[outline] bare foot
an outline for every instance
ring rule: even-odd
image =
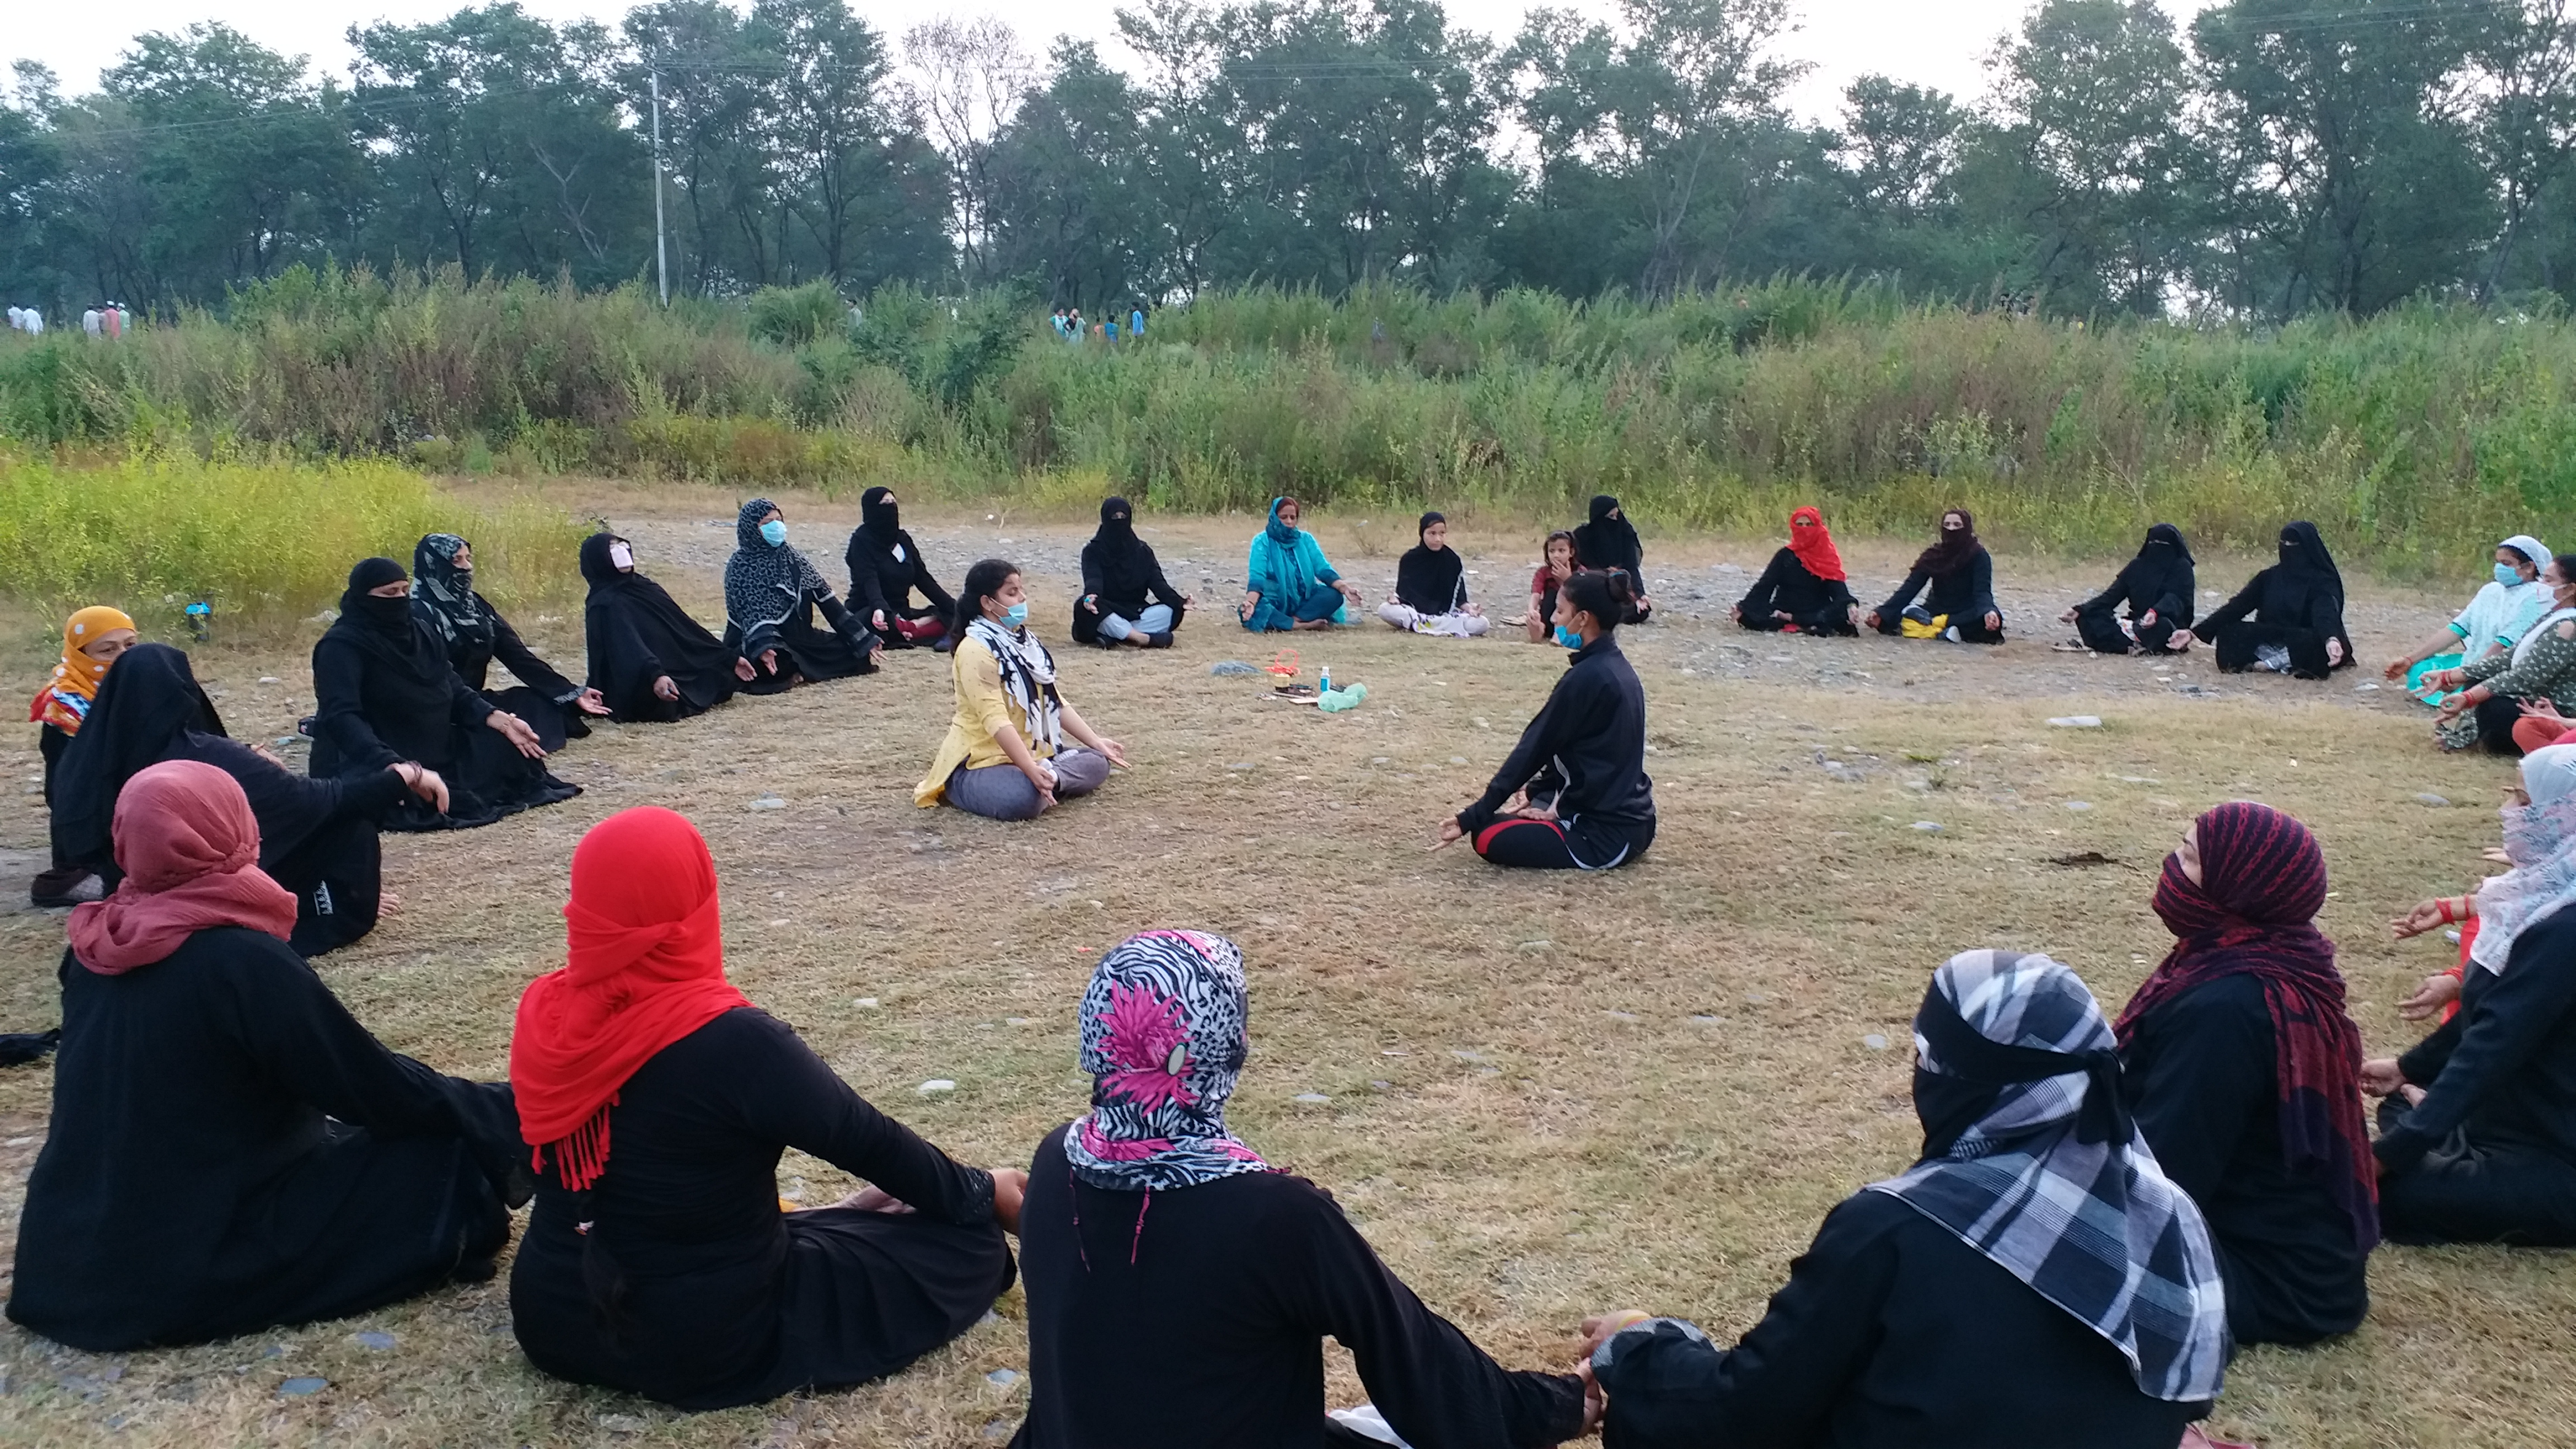
[[[398,893],[390,890],[382,890],[379,895],[378,914],[380,918],[398,915],[402,908],[402,899]]]

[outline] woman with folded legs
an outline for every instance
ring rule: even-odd
[[[718,883],[704,840],[683,816],[649,805],[619,812],[586,833],[572,857],[566,965],[533,980],[519,1003],[509,1061],[522,1138],[536,1147],[537,1199],[509,1284],[513,1330],[532,1364],[557,1377],[637,1393],[686,1409],[714,1409],[855,1384],[891,1374],[972,1327],[1014,1280],[1004,1230],[1016,1227],[1024,1174],[967,1168],[860,1098],[784,1023],[756,1008],[725,979]],[[783,1212],[775,1172],[792,1146],[870,1184],[831,1207]]]
[[[1025,627],[1028,609],[1020,573],[1007,561],[988,558],[969,569],[959,601],[951,663],[956,702],[952,722],[928,775],[916,786],[916,805],[926,808],[945,803],[988,818],[1007,821],[1031,820],[1063,799],[1094,793],[1126,758],[1119,742],[1096,734],[1061,692],[1052,655]]]
[[[2299,520],[2285,526],[2279,536],[2279,562],[2258,572],[2237,595],[2192,627],[2197,638],[2216,645],[2218,666],[2224,673],[2266,669],[2316,681],[2357,662],[2344,623],[2345,592],[2340,574],[2315,524]]]
[[[2459,750],[2482,746],[2491,754],[2518,755],[2555,742],[2565,727],[2564,711],[2576,708],[2576,554],[2553,557],[2540,576],[2538,586],[2547,592],[2551,608],[2534,622],[2511,650],[2493,652],[2468,664],[2422,676],[2425,687],[2447,692],[2437,712],[2437,737],[2445,749]]]
[[[470,542],[454,534],[432,533],[416,544],[411,605],[416,617],[445,645],[450,664],[461,679],[495,706],[527,722],[548,754],[561,751],[569,739],[586,738],[589,732],[587,718],[610,713],[598,691],[570,682],[534,654],[512,627],[473,587],[474,562]],[[488,669],[496,658],[520,682],[508,690],[487,689]]]
[[[2515,869],[2481,884],[2475,894],[2478,929],[2460,988],[2458,1012],[2408,1053],[2362,1065],[2363,1089],[2382,1099],[2376,1140],[2381,1216],[2387,1238],[2402,1243],[2485,1242],[2538,1246],[2576,1246],[2576,910],[2576,817],[2576,746],[2555,746],[2525,757],[2521,765],[2529,804],[2504,809],[2505,850]]]
[[[1113,496],[1103,501],[1099,527],[1080,555],[1084,592],[1073,610],[1071,632],[1075,643],[1156,648],[1171,647],[1174,631],[1193,600],[1167,582],[1152,548],[1136,536],[1129,500]]]
[[[1925,1136],[1917,1165],[1835,1206],[1760,1322],[1724,1351],[1694,1324],[1630,1309],[1587,1319],[1588,1374],[1605,1400],[1604,1449],[1703,1449],[1707,1446],[2056,1446],[2061,1449],[2171,1449],[2219,1395],[2229,1352],[2224,1289],[2200,1209],[2163,1173],[2122,1109],[2113,1036],[2084,983],[2048,957],[1979,949],[1953,958],[1936,972],[1915,1020],[1914,1106]]]
[[[1593,571],[1621,571],[1628,575],[1633,593],[1631,616],[1620,623],[1642,623],[1651,615],[1653,604],[1647,593],[1642,566],[1642,542],[1632,523],[1626,519],[1619,499],[1609,495],[1597,495],[1589,501],[1589,521],[1571,530],[1576,568]]]
[[[584,611],[588,681],[618,720],[665,723],[698,715],[731,698],[739,686],[755,677],[754,667],[710,633],[656,582],[637,571],[632,543],[620,536],[601,531],[583,540],[579,565],[589,588]]]
[[[76,611],[64,624],[61,656],[48,681],[31,702],[30,721],[40,723],[39,750],[43,769],[42,796],[49,808],[53,805],[57,770],[116,659],[139,638],[131,618],[108,606],[93,606]],[[64,906],[99,898],[103,888],[92,865],[63,857],[57,849],[48,870],[38,874],[30,884],[30,903],[40,907]]]
[[[1910,637],[1937,637],[1954,642],[1998,644],[2004,641],[2003,618],[1993,596],[1991,555],[1977,537],[1972,516],[1966,509],[1950,509],[1942,515],[1940,540],[1917,556],[1907,576],[1888,600],[1868,615],[1864,622],[1884,635],[1908,634],[1907,624],[1916,626]]]
[[[1401,631],[1467,638],[1482,636],[1491,627],[1481,608],[1469,600],[1462,557],[1448,545],[1446,516],[1436,511],[1424,513],[1418,523],[1418,544],[1400,558],[1395,590],[1377,612],[1382,621]]]
[[[75,908],[61,967],[64,1027],[54,1067],[51,1128],[27,1182],[8,1317],[41,1335],[96,1353],[195,1343],[372,1311],[449,1282],[488,1280],[526,1183],[509,1085],[465,1082],[388,1051],[357,1022],[287,942],[299,911],[294,897],[260,871],[258,824],[240,786],[223,769],[184,758],[152,765],[129,780],[114,810],[114,855],[125,876],[113,896]]]
[[[936,579],[912,536],[900,526],[898,501],[892,489],[875,485],[861,494],[862,521],[852,534],[844,554],[852,584],[847,607],[869,623],[886,648],[943,647],[956,602]],[[925,602],[916,606],[912,599],[917,591]]]
[[[260,834],[259,869],[296,898],[296,920],[289,944],[309,959],[370,933],[384,907],[378,822],[409,792],[432,811],[446,804],[446,785],[438,775],[415,761],[397,760],[377,771],[341,777],[312,778],[290,770],[268,753],[229,739],[212,705],[195,679],[188,655],[167,645],[149,644],[129,650],[90,713],[90,727],[67,756],[52,825],[56,853],[94,867],[111,890],[121,877],[113,861],[112,819],[127,782],[155,763],[184,758],[211,765],[232,776],[251,806]]]
[[[2193,637],[2188,631],[2196,610],[2196,564],[2178,527],[2160,522],[2148,529],[2138,554],[2123,568],[2104,592],[2069,609],[2060,619],[2077,627],[2077,638],[2059,649],[2121,655],[2136,653],[2157,654],[2187,648]]]
[[[2191,1194],[2207,1218],[2224,1275],[2229,1324],[2237,1344],[2308,1344],[2356,1329],[2368,1312],[2367,1259],[2380,1236],[2373,1166],[2358,1084],[2362,1052],[2331,942],[2313,924],[2327,892],[2326,861],[2313,835],[2293,817],[2260,804],[2234,801],[2201,814],[2165,862],[2152,902],[2176,944],[2133,996],[2118,1025],[2128,1101],[2141,1133],[2168,1176]]]
[[[1625,573],[1585,571],[1575,574],[1560,591],[1555,626],[1559,642],[1574,650],[1568,667],[1481,798],[1440,824],[1434,850],[1468,837],[1478,855],[1492,864],[1525,868],[1607,870],[1633,861],[1651,845],[1657,825],[1650,780],[1644,771],[1645,701],[1635,671],[1614,640],[1615,628],[1634,602]]]
[[[745,503],[737,516],[737,551],[729,558],[723,579],[728,621],[723,645],[754,664],[755,674],[739,692],[754,694],[776,693],[798,685],[876,672],[882,640],[845,607],[802,554],[787,543],[788,531],[782,511],[764,497]],[[829,629],[816,627],[812,618],[819,611]]]
[[[447,786],[443,805],[409,793],[397,797],[380,819],[385,828],[412,831],[479,827],[525,809],[562,802],[581,793],[544,769],[545,751],[532,728],[466,685],[449,663],[446,647],[412,611],[407,576],[391,559],[371,558],[353,567],[338,619],[313,647],[313,672],[317,702],[309,772],[317,779],[373,776],[402,761],[414,762],[438,774]]]
[[[1258,632],[1325,629],[1349,621],[1349,607],[1360,604],[1359,592],[1331,566],[1314,536],[1299,526],[1303,508],[1296,498],[1285,496],[1274,499],[1262,533],[1255,536],[1248,548],[1245,595],[1237,610],[1244,628]]]
[[[1838,552],[1818,509],[1806,505],[1791,513],[1789,543],[1777,551],[1747,596],[1736,604],[1733,615],[1740,626],[1753,631],[1856,635],[1857,606]]]
[[[1248,1056],[1248,1001],[1241,950],[1223,936],[1158,929],[1129,938],[1103,955],[1079,1006],[1082,1070],[1094,1079],[1091,1111],[1048,1135],[1035,1151],[1020,1229],[1026,1277],[1031,1403],[1013,1449],[1272,1449],[1371,1442],[1327,1421],[1321,1339],[1332,1336],[1355,1356],[1359,1377],[1387,1425],[1416,1449],[1533,1449],[1575,1437],[1585,1427],[1581,1387],[1573,1375],[1505,1371],[1392,1274],[1323,1188],[1272,1167],[1228,1129],[1224,1112]]]
[[[2492,554],[2492,580],[2482,585],[2459,615],[2411,653],[2389,662],[2382,677],[2401,684],[2431,707],[2442,703],[2442,692],[2425,686],[2426,675],[2471,663],[2497,652],[2511,650],[2555,603],[2548,589],[2540,585],[2541,574],[2553,556],[2540,541],[2525,534],[2502,539]]]

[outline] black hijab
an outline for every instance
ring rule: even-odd
[[[1618,499],[1609,495],[1596,495],[1590,502],[1590,521],[1573,530],[1578,566],[1599,570],[1615,568],[1637,575],[1642,567],[1642,545],[1636,530],[1625,516]]]
[[[54,844],[66,861],[98,863],[112,860],[111,828],[116,800],[126,781],[141,770],[170,756],[173,738],[188,730],[221,737],[225,732],[217,712],[194,677],[187,654],[163,644],[137,644],[120,656],[102,684],[81,731],[75,735],[57,770],[51,822]]]
[[[2283,528],[2279,541],[2279,562],[2258,575],[2261,586],[2256,615],[2265,624],[2324,630],[2343,644],[2344,657],[2337,669],[2355,663],[2353,649],[2340,621],[2346,598],[2340,574],[2315,524],[2296,520]]]
[[[1154,550],[1135,534],[1129,499],[1113,496],[1102,501],[1098,531],[1083,547],[1082,560],[1086,576],[1097,574],[1101,603],[1122,612],[1143,607],[1161,576]]]
[[[902,532],[899,519],[899,506],[891,489],[882,485],[871,487],[863,492],[861,499],[862,519],[860,527],[880,549],[891,548],[898,540]]]
[[[1919,554],[1913,565],[1913,571],[1944,579],[1968,564],[1983,548],[1976,535],[1973,515],[1962,507],[1943,510],[1941,540]],[[1962,527],[1955,531],[1947,530],[1946,521],[1953,513],[1962,519]]]
[[[1400,558],[1395,592],[1403,603],[1425,615],[1444,615],[1459,609],[1466,601],[1463,560],[1454,548],[1444,547],[1435,551],[1419,539],[1433,523],[1446,523],[1444,514],[1434,511],[1423,513],[1417,525],[1418,544]]]
[[[2196,563],[2180,530],[2174,525],[2159,522],[2148,529],[2138,554],[2121,570],[2117,584],[2128,600],[2133,614],[2156,607],[2158,600],[2170,597],[2181,600],[2187,610],[2196,602]],[[2189,624],[2189,612],[2170,621],[2178,627]]]
[[[588,684],[603,691],[611,708],[623,714],[660,715],[653,703],[648,667],[669,675],[684,697],[698,711],[730,697],[734,690],[733,653],[651,579],[634,570],[620,570],[610,556],[611,545],[628,541],[604,530],[585,538],[579,553],[580,571],[589,585],[585,606]]]
[[[381,557],[362,560],[353,568],[341,601],[341,614],[316,647],[337,643],[352,647],[365,659],[363,693],[368,723],[385,746],[405,758],[444,761],[447,755],[435,742],[447,730],[457,679],[443,642],[413,614],[409,597],[376,597],[369,590],[407,577],[397,562]]]

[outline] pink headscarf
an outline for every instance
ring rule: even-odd
[[[260,829],[241,786],[225,771],[199,761],[157,763],[133,775],[119,794],[112,819],[113,854],[125,877],[111,897],[75,907],[66,926],[75,956],[92,972],[113,976],[164,960],[197,931],[226,924],[252,928],[285,940],[291,936],[297,912],[296,897],[257,868]]]

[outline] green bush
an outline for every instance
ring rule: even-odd
[[[199,459],[188,452],[139,454],[92,466],[72,466],[0,450],[0,574],[10,593],[55,611],[103,601],[124,609],[152,632],[176,631],[185,603],[210,601],[218,618],[274,623],[305,617],[336,603],[354,561],[375,554],[409,563],[418,537],[433,530],[460,533],[476,545],[478,587],[504,606],[567,596],[576,576],[581,526],[559,512],[524,504],[476,508],[438,492],[419,474],[382,459],[323,463]]]

